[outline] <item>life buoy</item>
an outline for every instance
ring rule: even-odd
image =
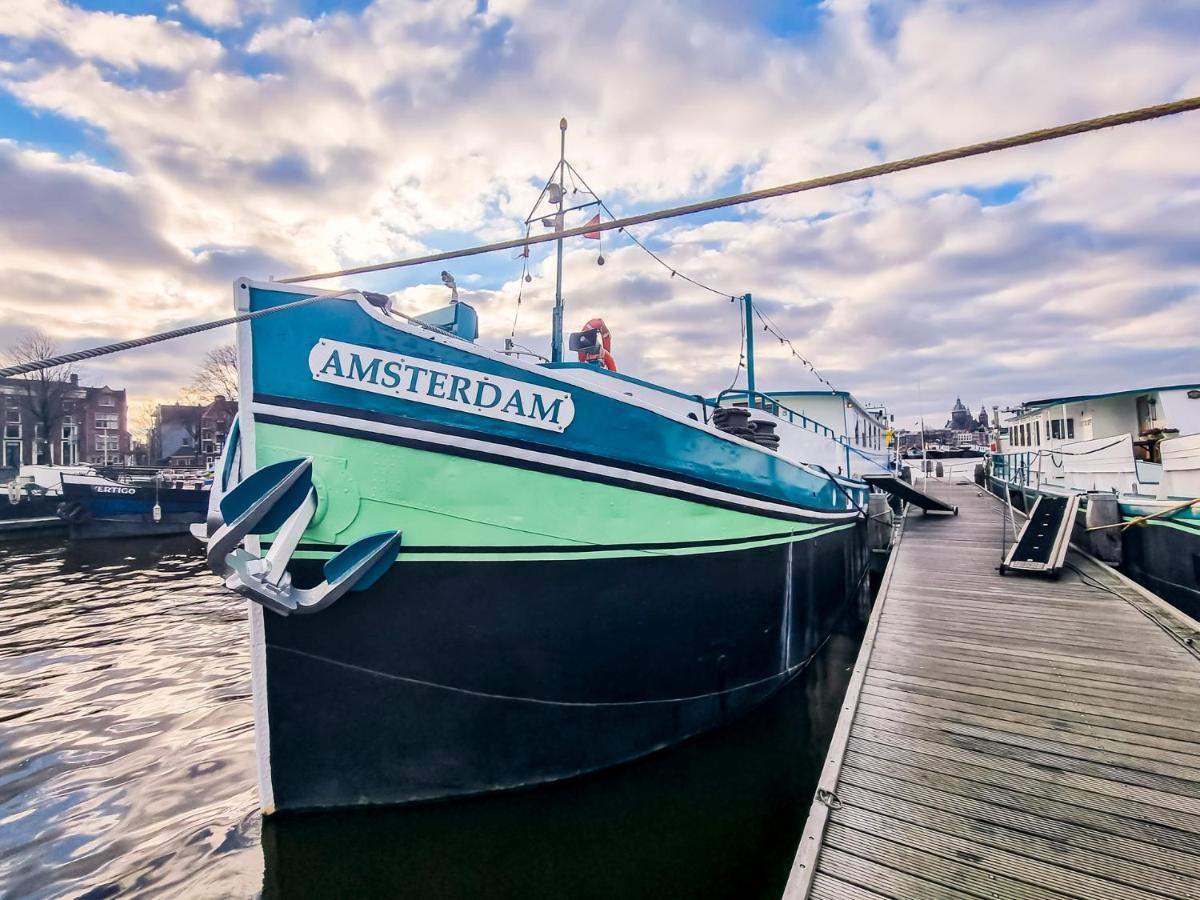
[[[594,362],[598,361],[612,372],[617,372],[617,366],[611,351],[611,335],[602,318],[593,318],[584,325],[582,331],[597,329],[601,334],[602,348],[597,353],[589,354],[583,351],[578,351],[578,358],[580,362]]]

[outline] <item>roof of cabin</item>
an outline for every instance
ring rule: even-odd
[[[1200,384],[1194,383],[1147,387],[1095,394],[1060,397],[1026,401],[1022,405],[1026,411],[1044,407],[1084,401],[1173,390],[1179,390],[1200,389]]]

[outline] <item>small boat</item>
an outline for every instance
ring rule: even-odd
[[[843,392],[759,394],[754,383],[752,299],[742,297],[747,325],[746,386],[708,398],[617,372],[610,331],[594,318],[564,344],[561,301],[556,303],[548,361],[480,346],[476,314],[444,272],[451,303],[418,317],[399,313],[384,295],[239,279],[233,286],[237,311],[262,314],[237,326],[242,405],[216,473],[206,523],[193,529],[227,587],[248,598],[261,805],[265,813],[428,801],[546,784],[624,763],[720,726],[765,700],[804,669],[864,588],[871,560],[866,541],[869,486],[859,476],[889,470],[885,421]],[[562,213],[563,190],[548,191]]]
[[[193,524],[204,522],[209,505],[209,490],[202,480],[195,478],[171,478],[160,475],[148,480],[133,482],[120,481],[96,474],[80,474],[62,473],[61,478],[61,499],[56,508],[56,514],[68,523],[70,537],[77,540],[151,536],[187,533]]]
[[[1200,619],[1200,384],[1183,384],[1036,400],[1024,403],[999,430],[990,465],[989,485],[1000,496],[1010,495],[1017,507],[1028,510],[1039,496],[1080,495],[1079,529],[1087,529],[1089,501],[1098,497],[1115,498],[1119,517],[1121,567],[1138,581],[1191,616]]]

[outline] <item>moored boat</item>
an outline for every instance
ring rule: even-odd
[[[209,492],[202,479],[165,479],[161,477],[135,482],[118,481],[98,474],[62,473],[61,478],[61,496],[55,513],[68,523],[70,537],[74,540],[148,536],[187,533],[193,524],[204,522],[209,505]]]
[[[744,295],[746,386],[708,399],[617,372],[609,329],[594,318],[568,340],[577,361],[565,360],[561,284],[557,285],[549,360],[508,343],[503,353],[479,345],[476,311],[459,299],[452,275],[442,272],[451,303],[417,318],[398,312],[385,295],[238,279],[234,307],[249,316],[238,325],[240,396],[237,433],[225,444],[202,537],[209,563],[249,604],[261,804],[265,812],[424,801],[538,785],[617,765],[719,726],[771,695],[807,666],[851,601],[861,596],[870,567],[866,524],[869,487],[860,477],[889,469],[885,421],[846,394],[758,393],[754,379],[754,307]],[[562,231],[566,161],[542,192],[554,215],[530,214]]]

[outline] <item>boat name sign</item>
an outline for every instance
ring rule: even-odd
[[[574,406],[570,393],[552,390],[542,386],[450,365],[420,357],[404,356],[372,348],[321,338],[312,348],[309,355],[309,367],[314,380],[551,431],[563,433],[573,420]]]

